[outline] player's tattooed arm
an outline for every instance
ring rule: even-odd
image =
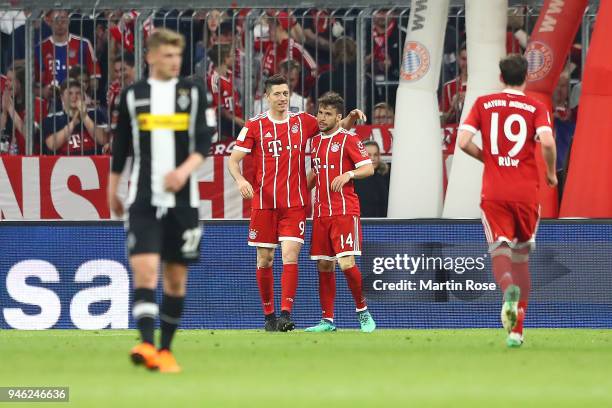
[[[465,129],[461,129],[458,134],[459,142],[459,147],[467,154],[483,163],[483,158],[482,149],[475,144],[472,140],[474,135],[475,134]]]
[[[340,126],[345,129],[349,130],[353,128],[358,119],[363,121],[363,122],[367,121],[367,117],[366,116],[362,111],[358,109],[354,109],[340,122]]]

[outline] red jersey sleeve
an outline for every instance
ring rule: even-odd
[[[551,120],[550,119],[550,114],[547,108],[542,103],[536,104],[536,109],[534,115],[534,126],[536,130],[535,134],[535,138],[537,141],[538,136],[541,132],[548,131],[552,132]]]
[[[355,135],[351,135],[347,140],[345,147],[345,150],[353,163],[355,168],[358,168],[364,165],[370,164],[372,163],[366,150],[364,146],[359,137]]]
[[[304,112],[300,114],[300,116],[302,121],[302,125],[305,138],[309,138],[313,137],[319,133],[318,120],[312,115]]]
[[[247,153],[251,153],[251,151],[254,145],[256,132],[259,132],[258,123],[260,121],[253,121],[249,120],[242,129],[237,137],[236,142],[234,149]]]
[[[469,131],[473,133],[477,133],[480,129],[481,125],[481,120],[479,107],[480,105],[480,98],[478,98],[473,104],[471,109],[468,115],[461,125],[459,126],[459,130],[465,130]]]

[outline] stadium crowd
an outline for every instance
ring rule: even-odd
[[[314,112],[317,98],[329,90],[343,95],[348,109],[357,106],[357,84],[365,83],[366,93],[364,110],[374,125],[392,125],[404,38],[408,21],[408,9],[376,10],[367,21],[366,53],[362,61],[358,61],[357,25],[359,9],[307,9],[290,11],[237,9],[219,10],[159,10],[136,26],[139,13],[135,11],[105,11],[94,17],[72,11],[52,10],[35,20],[34,47],[34,129],[25,129],[25,61],[27,48],[24,22],[29,12],[8,12],[2,18],[0,52],[0,104],[0,154],[26,155],[26,136],[31,134],[33,154],[95,155],[108,154],[117,115],[118,97],[122,89],[135,81],[137,65],[135,45],[137,28],[145,39],[155,27],[165,26],[181,32],[187,38],[181,74],[206,84],[211,104],[217,111],[217,142],[234,139],[248,117],[266,110],[262,84],[265,78],[280,72],[290,79],[291,92],[290,110]],[[465,19],[456,15],[449,18],[446,33],[439,95],[441,124],[445,128],[458,126],[467,85],[467,51],[465,45]],[[559,152],[558,169],[562,174],[567,165],[567,159],[576,122],[579,90],[581,51],[577,44],[560,79],[554,99],[555,127]],[[527,27],[533,26],[533,16],[526,16],[522,8],[511,8],[509,12],[506,47],[508,52],[523,52],[528,40]],[[247,90],[245,78],[248,63],[254,76],[253,89]],[[246,32],[246,19],[253,14],[256,22],[251,34]],[[444,139],[451,153],[455,145],[454,133]],[[252,35],[253,49],[247,50],[247,35]]]

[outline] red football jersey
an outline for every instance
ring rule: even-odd
[[[209,79],[209,86],[213,99],[213,107],[217,108],[221,104],[226,109],[234,113],[237,117],[242,117],[242,110],[239,93],[234,89],[233,82],[233,77],[231,71],[228,71],[228,77],[222,76],[215,70],[213,70]]]
[[[286,208],[306,205],[308,199],[307,195],[305,161],[305,153],[308,140],[318,133],[318,124],[315,117],[304,112],[294,113],[288,113],[287,119],[283,121],[272,120],[268,115],[267,111],[249,120],[238,136],[234,149],[252,154],[255,173],[254,184],[254,197],[252,201],[252,208],[260,209]]]
[[[539,184],[538,170],[534,154],[538,133],[546,130],[551,131],[550,115],[542,103],[518,91],[507,89],[500,93],[487,95],[477,98],[468,116],[459,128],[475,133],[480,130],[482,134],[484,168],[481,199],[486,200],[494,200],[537,203]]]
[[[319,134],[312,140],[312,168],[316,176],[316,190],[314,208],[314,217],[320,217],[350,215],[360,216],[359,199],[354,190],[354,184],[352,180],[344,185],[341,192],[331,192],[331,183],[337,176],[364,165],[372,163],[364,146],[358,136],[341,128],[329,135]]]
[[[96,58],[90,41],[84,38],[70,34],[67,43],[55,43],[52,36],[44,40],[37,48],[35,55],[38,69],[35,70],[36,79],[41,81],[43,85],[54,84],[59,85],[67,78],[69,68],[76,65],[81,65],[90,77],[100,78],[101,74],[101,70]]]

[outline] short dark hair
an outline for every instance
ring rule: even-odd
[[[69,68],[68,73],[68,78],[73,79],[77,79],[77,81],[80,77],[80,76],[84,74],[88,76],[88,73],[82,65],[74,65]]]
[[[133,54],[131,53],[125,53],[121,55],[120,55],[115,58],[113,62],[116,63],[122,63],[128,66],[133,67],[135,66],[135,59]]]
[[[231,45],[227,44],[215,44],[209,49],[208,53],[215,67],[216,68],[224,64],[226,58],[230,57],[232,50]]]
[[[380,152],[380,147],[378,143],[374,140],[371,139],[363,141],[363,144],[365,147],[370,146],[375,146],[378,152]]]
[[[272,87],[273,86],[286,84],[284,85],[290,86],[286,77],[280,74],[274,74],[265,80],[265,94],[269,93]]]
[[[521,86],[525,81],[528,69],[528,63],[526,58],[520,54],[510,54],[500,60],[499,65],[503,81],[506,85],[515,86]]]
[[[337,113],[342,115],[344,112],[344,100],[338,93],[334,92],[327,92],[321,96],[318,100],[318,107],[331,107],[335,109]]]
[[[66,90],[70,88],[77,88],[81,89],[83,88],[81,82],[78,80],[70,78],[67,78],[61,85],[60,90],[62,93]]]

